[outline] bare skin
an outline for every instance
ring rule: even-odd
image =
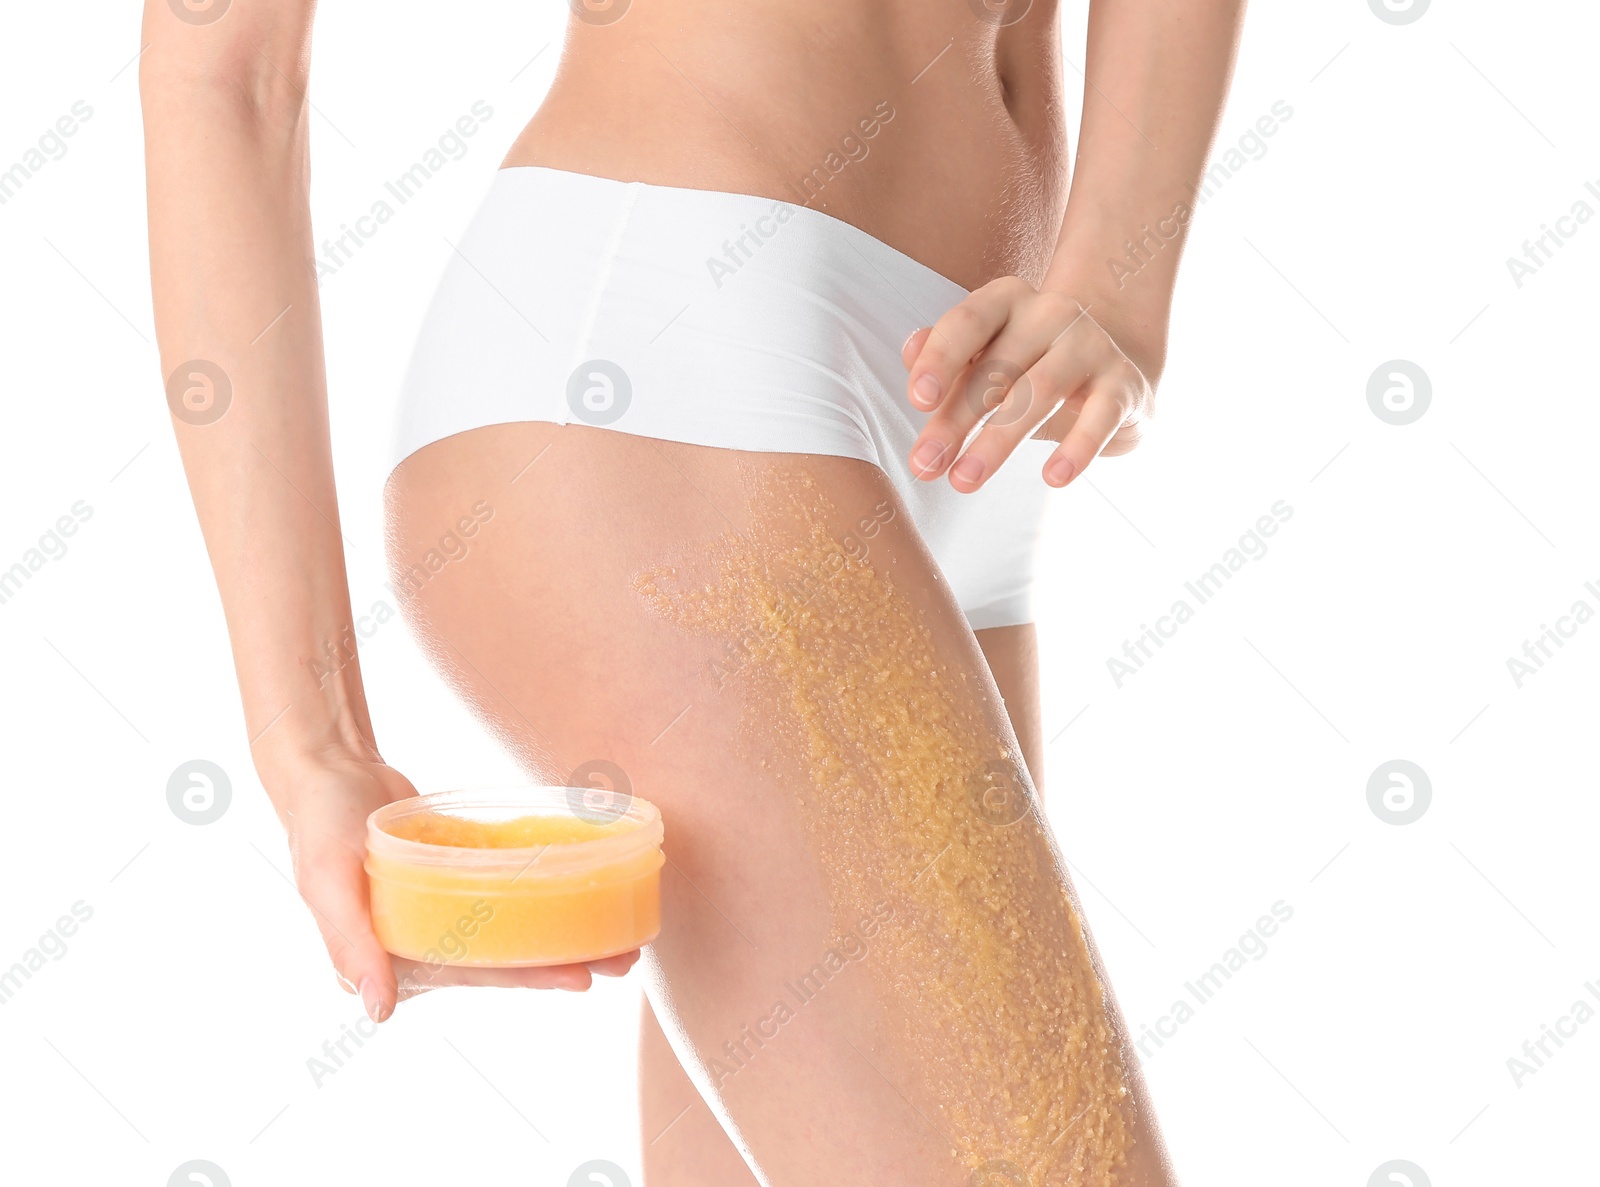
[[[933,414],[906,463],[923,479],[975,490],[1028,433],[1062,442],[1041,480],[1064,486],[1095,459],[1136,445],[1165,360],[1167,317],[1188,218],[1174,214],[1194,193],[1230,74],[1243,0],[1093,0],[1084,120],[1069,192],[1056,7],[940,0],[731,7],[713,0],[635,0],[620,21],[573,20],[555,85],[506,160],[664,184],[745,192],[802,202],[859,226],[975,292],[905,345],[908,402]],[[216,22],[180,20],[166,0],[147,0],[141,58],[156,325],[177,438],[224,605],[256,768],[285,826],[298,880],[340,981],[381,1021],[408,995],[447,983],[586,988],[592,975],[625,973],[632,956],[581,968],[431,973],[387,956],[372,935],[361,868],[362,823],[371,808],[415,790],[381,758],[354,655],[330,669],[317,663],[352,623],[330,449],[308,195],[310,0],[237,2]],[[411,607],[448,675],[533,771],[558,772],[590,757],[627,755],[672,818],[679,883],[667,882],[674,925],[650,960],[654,996],[679,1044],[710,1043],[797,958],[767,927],[824,941],[830,887],[790,817],[799,773],[726,766],[725,733],[754,710],[733,693],[672,726],[673,747],[634,755],[643,723],[697,684],[707,644],[648,616],[623,593],[655,547],[704,539],[717,524],[640,446],[614,434],[567,459],[574,477],[611,476],[602,498],[634,524],[596,551],[592,508],[503,496],[525,528]],[[771,1184],[812,1182],[820,1157],[842,1181],[961,1183],[966,1169],[906,1111],[906,1098],[839,1044],[894,1024],[862,980],[797,1022],[783,1044],[708,1098]],[[979,641],[941,595],[905,516],[891,535],[905,597],[985,699],[974,711],[991,738],[1037,762],[1024,635]],[[396,471],[394,559],[456,513],[464,475],[521,451],[542,426],[505,426],[430,446]],[[1152,1114],[1129,1061],[1124,1184],[1169,1183]],[[999,428],[961,397],[976,368],[1000,359],[1027,376],[994,392],[1024,407]],[[800,465],[851,501],[884,497],[884,477],[859,464],[813,457]],[[671,455],[734,508],[751,509],[727,459],[692,450]],[[764,904],[742,923],[766,956],[738,963],[708,902]],[[590,564],[609,565],[616,622],[602,622],[573,592]],[[765,782],[764,810],[725,810],[688,787]],[[883,1063],[916,1100],[916,1060],[885,1041]],[[678,1076],[646,1034],[646,1096]],[[192,360],[212,362],[226,377],[224,394],[193,395]],[[895,113],[869,141],[849,137],[886,101]],[[1028,895],[1061,892],[1020,869],[1008,872]],[[728,1141],[697,1152],[729,1168]],[[559,697],[549,672],[563,666],[570,676]],[[652,1172],[685,1177],[692,1162]]]
[[[758,1182],[679,1063],[647,998],[641,1008],[640,1049],[641,1150],[645,1181],[650,1187],[758,1187]],[[1036,788],[1042,792],[1044,740],[1041,727],[1036,632],[1031,624],[977,630],[974,635],[996,684]]]
[[[867,6],[840,0],[790,7],[730,6],[717,0],[614,0],[589,6],[616,21],[572,21],[565,55],[545,102],[507,154],[505,165],[539,165],[658,184],[751,193],[804,204],[850,222],[976,292],[907,345],[908,400],[934,414],[906,461],[917,476],[976,491],[1027,435],[1062,442],[1041,475],[1052,486],[1066,486],[1100,454],[1117,455],[1136,447],[1165,363],[1168,311],[1197,186],[1230,75],[1245,0],[1094,0],[1090,14],[1084,110],[1075,177],[1070,170],[1061,98],[1065,84],[1057,0],[897,0]],[[983,410],[966,397],[971,361],[981,353],[1026,373],[1028,382],[994,386],[994,403],[1010,395],[1009,413],[968,440]],[[894,114],[869,138],[859,132],[882,103]]]
[[[660,442],[578,426],[523,424],[477,429],[428,446],[404,462],[390,480],[391,552],[397,563],[438,533],[438,509],[488,501],[495,513],[465,562],[429,581],[405,610],[452,685],[533,773],[557,773],[596,757],[616,762],[672,824],[663,906],[664,929],[651,954],[651,994],[667,1028],[710,1060],[830,945],[828,869],[804,839],[802,776],[757,737],[753,749],[739,742],[761,710],[743,685],[707,678],[722,651],[718,640],[688,635],[653,612],[636,590],[637,574],[664,560],[704,554],[727,532],[748,532],[761,510],[741,482],[740,465],[811,475],[839,507],[826,526],[835,531],[894,493],[882,473],[850,459],[747,454]],[[802,1184],[823,1164],[841,1181],[965,1185],[973,1165],[953,1156],[934,1109],[917,1097],[917,1062],[881,1036],[897,1022],[897,1004],[871,988],[868,957],[834,982],[745,1067],[698,1088],[708,1103],[673,1121],[689,1102],[661,1031],[645,1030],[645,1136],[650,1182]],[[876,564],[905,590],[966,685],[987,690],[976,702],[986,734],[1008,744],[1018,740],[978,642],[931,571],[929,558],[904,513],[895,517]],[[1116,1184],[1172,1183],[1152,1110],[1131,1054],[1117,1070],[1129,1087],[1121,1108],[1130,1139]],[[1026,675],[1028,630],[1011,630],[1012,652],[995,666]],[[712,1128],[721,1120],[763,1176],[753,1180],[735,1144]],[[1031,753],[1038,762],[1037,716],[1023,710]],[[910,883],[918,870],[884,870],[889,879]],[[1108,994],[1106,1009],[1122,1043],[1127,1039]],[[1069,1057],[1042,1048],[1040,1066]],[[1032,704],[1028,689],[1015,686],[1012,700]],[[1079,1182],[1045,1173],[1038,1183]]]

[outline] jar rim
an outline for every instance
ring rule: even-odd
[[[589,787],[529,784],[516,784],[483,788],[455,789],[398,799],[373,811],[367,819],[368,855],[409,864],[485,873],[513,872],[513,878],[570,874],[623,861],[660,846],[664,833],[659,809],[645,799]],[[557,842],[539,846],[495,848],[446,845],[397,837],[383,827],[426,812],[489,820],[535,815],[588,820],[598,823],[627,819],[639,827],[587,840]]]

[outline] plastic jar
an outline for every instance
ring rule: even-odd
[[[654,939],[659,932],[662,823],[656,807],[636,797],[596,807],[593,788],[524,786],[488,791],[452,791],[398,800],[375,811],[368,818],[366,860],[373,925],[379,942],[392,954],[431,964],[514,967],[580,963],[630,951]]]

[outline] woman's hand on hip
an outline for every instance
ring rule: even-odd
[[[388,1018],[398,1002],[437,987],[468,985],[587,990],[592,974],[621,976],[636,962],[638,951],[587,964],[505,969],[429,965],[393,956],[383,949],[372,929],[365,864],[367,816],[382,805],[417,794],[411,782],[376,756],[342,751],[298,755],[288,762],[277,762],[261,776],[287,830],[297,888],[312,912],[342,988],[359,995],[374,1022]]]
[[[1028,436],[1060,442],[1043,467],[1043,478],[1052,486],[1065,486],[1101,454],[1112,456],[1133,450],[1152,411],[1153,390],[1145,375],[1103,327],[1074,298],[1053,290],[1040,291],[1019,277],[1003,277],[985,284],[947,312],[931,327],[914,331],[902,349],[908,371],[908,396],[913,406],[931,414],[910,453],[911,472],[923,481],[949,474],[951,485],[964,494],[978,489]],[[966,440],[981,420],[982,426],[969,444]]]

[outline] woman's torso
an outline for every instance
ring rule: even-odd
[[[560,66],[545,101],[513,146],[505,165],[537,165],[653,184],[754,194],[806,205],[855,225],[971,290],[998,275],[1016,274],[1040,283],[1064,212],[1068,176],[1056,0],[965,0],[623,0],[577,0]]]

